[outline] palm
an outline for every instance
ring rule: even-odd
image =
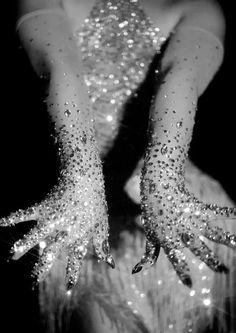
[[[33,274],[39,282],[43,280],[62,251],[66,254],[67,261],[66,278],[66,286],[70,290],[77,282],[82,262],[87,251],[87,247],[92,239],[96,254],[101,259],[114,266],[113,260],[109,253],[108,236],[108,220],[105,203],[101,198],[102,189],[98,189],[91,181],[82,178],[76,175],[70,181],[70,186],[66,186],[64,181],[60,182],[51,192],[44,201],[31,207],[26,210],[20,210],[1,220],[0,224],[3,226],[8,226],[29,220],[36,220],[37,224],[29,233],[15,243],[12,249],[14,259],[18,259],[35,246],[39,244],[40,250],[40,256],[39,261],[35,266]]]
[[[140,270],[147,263],[152,264],[156,261],[161,246],[171,262],[178,275],[184,284],[191,286],[192,282],[189,273],[189,267],[182,250],[185,246],[195,255],[209,266],[213,270],[217,272],[227,272],[227,268],[220,261],[203,241],[203,236],[211,240],[236,249],[236,236],[229,233],[218,227],[214,226],[214,221],[218,219],[227,218],[235,218],[236,214],[236,209],[220,207],[213,205],[205,204],[201,202],[188,192],[184,185],[184,179],[175,175],[170,171],[166,170],[160,172],[159,176],[156,175],[151,179],[144,176],[142,183],[142,200],[143,224],[147,239],[146,253],[138,264],[134,268],[133,273]]]

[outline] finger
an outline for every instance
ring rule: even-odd
[[[226,219],[236,219],[236,208],[234,207],[222,207],[215,204],[202,204],[201,206],[201,210],[203,214],[203,220],[207,215],[212,221],[221,219],[223,218]]]
[[[107,219],[106,219],[102,221],[98,221],[98,222],[95,226],[95,230],[93,233],[93,243],[95,252],[98,258],[103,261],[107,263],[110,267],[115,268],[115,262],[110,252],[110,248],[108,239],[109,235],[109,227]]]
[[[85,256],[87,252],[87,243],[83,242],[77,240],[77,241],[72,244],[68,247],[68,261],[66,271],[66,287],[67,291],[71,290],[76,284],[78,282],[82,264]]]
[[[236,247],[236,235],[229,232],[224,231],[222,228],[214,226],[207,226],[205,230],[204,231],[204,236],[208,239],[214,242],[225,245],[231,248],[235,249]]]
[[[152,266],[156,261],[159,255],[160,251],[160,246],[159,242],[156,241],[155,244],[147,240],[146,243],[146,248],[145,253],[142,257],[139,263],[136,264],[132,270],[132,274],[134,274],[140,272],[144,266]]]
[[[194,235],[190,235],[184,234],[182,238],[183,241],[186,246],[190,249],[192,253],[202,261],[211,269],[216,272],[221,272],[228,273],[228,269],[219,259],[207,245],[198,237],[194,237]]]
[[[190,270],[185,257],[184,253],[180,250],[173,248],[172,248],[169,246],[163,246],[163,248],[167,256],[174,268],[178,276],[184,285],[188,286],[190,289],[192,286],[192,281],[190,275]]]
[[[39,258],[39,260],[35,265],[32,275],[36,280],[38,283],[44,280],[48,274],[55,260],[58,256],[60,252],[65,244],[67,239],[68,239],[68,235],[67,232],[61,231],[54,236],[49,237],[43,242],[45,243],[45,247],[42,254]]]
[[[37,206],[32,206],[25,210],[21,210],[21,209],[17,211],[12,213],[6,217],[0,219],[0,226],[4,227],[5,226],[13,226],[21,222],[23,222],[33,220],[37,220],[38,216],[38,211]]]
[[[101,239],[96,234],[93,238],[93,243],[95,252],[98,258],[105,262],[109,265],[114,269],[115,267],[115,262],[110,252],[110,247],[107,237],[105,240]]]
[[[11,250],[12,255],[13,253],[12,259],[17,260],[20,258],[27,252],[43,240],[52,233],[55,229],[55,225],[53,224],[48,223],[43,225],[38,225],[30,230],[23,238],[23,239],[18,240],[13,246]]]

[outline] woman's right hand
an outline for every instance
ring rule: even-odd
[[[18,259],[35,246],[39,244],[40,250],[40,257],[38,263],[36,263],[33,274],[39,283],[45,278],[55,261],[61,253],[65,254],[67,259],[66,278],[66,286],[67,290],[72,288],[76,283],[79,277],[80,269],[90,241],[92,240],[97,257],[107,263],[114,268],[114,262],[112,257],[109,252],[109,245],[108,241],[109,231],[107,210],[104,192],[103,178],[101,168],[97,160],[91,165],[82,162],[80,166],[73,161],[79,159],[80,154],[78,150],[77,157],[71,157],[71,163],[67,163],[66,168],[61,170],[58,184],[52,190],[42,202],[31,207],[25,210],[19,210],[0,220],[0,226],[14,226],[15,224],[29,220],[37,220],[37,225],[33,228],[21,239],[16,242],[12,247],[13,259]]]

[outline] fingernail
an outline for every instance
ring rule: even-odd
[[[190,240],[191,239],[189,235],[185,233],[183,233],[182,236],[182,240],[185,244],[189,244]]]
[[[72,291],[71,291],[74,286],[74,283],[73,282],[69,280],[66,284],[66,294],[69,294],[67,293],[71,294]]]
[[[108,240],[104,240],[102,244],[102,249],[105,254],[108,254],[110,249],[109,242],[108,244]]]
[[[13,260],[17,260],[21,258],[24,254],[24,253],[20,251],[18,252],[12,252],[11,260],[12,259]]]
[[[141,263],[137,263],[139,264],[136,264],[134,268],[132,270],[132,274],[135,274],[141,271],[143,267],[142,267]]]
[[[192,281],[190,277],[189,276],[185,276],[182,280],[182,281],[187,287],[192,288]]]
[[[106,261],[109,266],[114,269],[115,267],[115,262],[112,256],[109,256]]]
[[[218,265],[217,270],[218,272],[228,274],[229,273],[229,269],[223,264],[219,264],[221,265]]]

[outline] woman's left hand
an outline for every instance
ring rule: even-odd
[[[215,256],[213,252],[203,241],[203,236],[213,241],[236,249],[236,236],[229,233],[218,227],[214,226],[214,220],[228,218],[236,218],[236,208],[219,207],[216,205],[206,204],[200,201],[186,189],[183,173],[176,173],[172,169],[165,166],[165,162],[161,161],[158,169],[153,173],[143,170],[141,186],[142,210],[143,225],[147,238],[146,251],[140,262],[134,268],[132,273],[136,273],[141,270],[143,266],[147,264],[151,265],[156,262],[161,246],[182,282],[186,285],[190,287],[192,286],[189,267],[182,249],[186,247],[196,256],[214,271],[228,273],[228,268]]]

